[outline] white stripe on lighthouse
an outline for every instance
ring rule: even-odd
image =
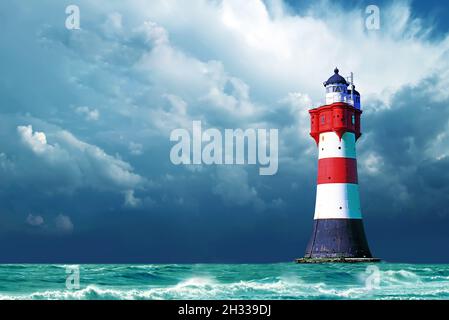
[[[359,187],[357,184],[340,183],[332,183],[330,184],[321,184],[317,185],[317,189],[315,211],[314,219],[362,219],[360,204]]]
[[[346,183],[327,183],[317,185],[315,213],[314,219],[362,219],[360,204],[359,189],[358,184]],[[320,134],[318,147],[319,151],[319,159],[332,158],[347,158],[356,159],[356,143],[355,134],[351,132],[344,132],[341,140],[335,132],[325,132]]]
[[[320,134],[318,147],[319,151],[319,159],[326,158],[335,158],[339,157],[350,158],[356,158],[356,143],[355,134],[351,132],[344,133],[341,140],[335,132],[325,132]]]

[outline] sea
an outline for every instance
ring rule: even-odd
[[[272,264],[203,264],[93,265],[40,265],[26,264],[0,265],[0,299],[65,300],[134,300],[247,299],[267,300],[292,299],[449,299],[449,265],[376,263],[372,264],[297,264],[289,262]]]

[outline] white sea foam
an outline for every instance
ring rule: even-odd
[[[136,289],[116,288],[107,288],[91,285],[77,291],[59,290],[50,290],[21,295],[0,295],[0,299],[39,299],[62,300],[101,299],[122,299],[126,300],[145,299],[219,299],[234,298],[257,299],[284,298],[306,299],[311,298],[325,298],[330,299],[334,298],[355,299],[375,297],[380,298],[385,297],[398,299],[407,298],[439,297],[443,295],[449,295],[449,288],[429,285],[411,288],[392,286],[381,287],[377,292],[363,287],[344,287],[338,288],[322,283],[307,284],[303,283],[289,283],[282,281],[278,281],[271,283],[261,283],[250,281],[243,281],[225,284],[204,279],[192,278],[170,287],[153,287]]]

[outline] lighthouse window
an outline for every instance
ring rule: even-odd
[[[321,116],[321,124],[325,124],[325,116]]]
[[[352,124],[355,125],[355,115],[352,115]]]

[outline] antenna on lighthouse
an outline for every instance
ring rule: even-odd
[[[350,73],[350,77],[351,93],[351,100],[354,107],[355,107],[354,94],[355,87],[354,86],[354,77],[353,72]]]

